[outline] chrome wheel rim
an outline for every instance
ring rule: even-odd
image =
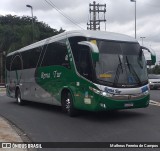
[[[18,93],[17,99],[18,103],[21,103],[21,99],[19,94]]]
[[[69,97],[66,101],[66,108],[67,112],[70,112],[71,103]]]

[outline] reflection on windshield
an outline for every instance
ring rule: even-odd
[[[145,59],[142,51],[138,43],[117,42],[100,40],[97,40],[97,45],[99,49],[100,53],[99,63],[98,61],[96,64],[96,74],[98,81],[102,84],[104,84],[117,87],[134,87],[146,84],[148,82],[147,77],[147,72]]]
[[[114,81],[114,85],[116,85],[119,80],[120,73],[121,71],[123,75],[123,69],[122,65],[123,67],[122,62],[120,58],[120,55],[118,55],[119,61],[119,63],[117,67],[115,76]],[[121,59],[123,57],[121,54]]]
[[[134,77],[133,80],[135,80],[138,83],[140,84],[141,82],[140,79],[137,74],[134,68],[133,67],[132,64],[129,63],[129,61],[128,61],[128,57],[126,56],[126,64],[128,66],[128,68],[132,76]],[[134,82],[129,79],[129,83]],[[132,78],[131,79],[132,79]]]

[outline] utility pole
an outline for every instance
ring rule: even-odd
[[[90,2],[89,6],[90,18],[89,23],[87,23],[87,29],[90,30],[100,30],[100,22],[105,22],[105,31],[106,29],[106,21],[105,17],[106,9],[106,4],[96,4],[95,0],[92,5]],[[100,13],[103,13],[103,19],[100,18]]]

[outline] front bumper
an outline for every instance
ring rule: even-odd
[[[145,96],[137,99],[125,100],[117,100],[109,98],[99,96],[99,98],[97,102],[97,106],[96,104],[95,109],[97,111],[114,110],[124,109],[139,108],[143,108],[148,106],[149,104],[150,96],[149,94]]]

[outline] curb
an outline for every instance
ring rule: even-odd
[[[0,117],[0,142],[4,143],[7,142],[23,142],[22,138],[21,138],[15,130],[7,120],[2,117]],[[9,150],[14,151],[27,151],[27,149],[20,149],[14,148],[16,149],[9,149]],[[3,151],[8,151],[8,149],[9,148],[1,148],[0,150]]]
[[[0,115],[0,147],[2,147],[2,143],[23,143],[23,142],[27,143],[31,143],[31,141],[27,135],[13,123],[7,120],[7,119]],[[33,148],[0,148],[0,151],[37,151],[37,149]]]
[[[7,120],[6,120],[2,117],[0,117],[0,142],[22,142],[22,140],[18,134],[16,132],[11,126],[8,122]]]
[[[0,151],[37,151],[37,149],[23,148],[25,149],[14,148],[16,149],[12,148],[1,148],[2,147],[2,143],[19,143],[17,142],[21,143],[26,142],[30,143],[32,142],[30,138],[24,133],[24,131],[17,127],[16,124],[6,118],[2,115],[0,115],[0,147]],[[0,97],[5,95],[6,93],[6,88],[4,88],[0,87]]]
[[[6,143],[4,142],[11,143],[21,143],[26,142],[30,143],[31,141],[26,134],[13,123],[9,121],[5,118],[2,116],[0,116],[0,144],[1,142],[0,147],[2,147],[2,143]],[[20,148],[0,148],[0,151],[37,151],[37,149],[29,148],[22,148],[24,149]]]
[[[6,88],[1,88],[0,86],[0,92],[5,93],[6,92]]]
[[[1,88],[0,86],[0,91],[6,91],[6,88]]]

